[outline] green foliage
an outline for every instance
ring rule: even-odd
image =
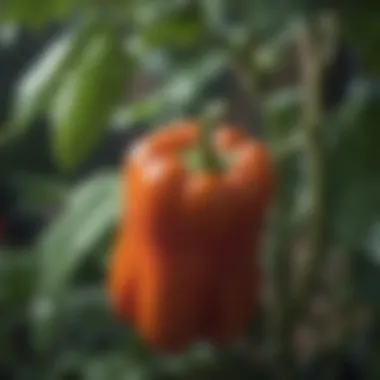
[[[67,178],[91,158],[104,137],[114,131],[115,124],[121,130],[129,128],[132,136],[136,125],[154,126],[199,112],[221,92],[219,86],[211,96],[206,89],[227,71],[233,69],[239,91],[231,90],[231,107],[242,111],[240,92],[253,104],[260,103],[262,121],[277,154],[277,149],[287,158],[284,174],[294,226],[303,226],[310,215],[310,189],[307,182],[309,175],[303,157],[306,147],[301,115],[304,96],[294,79],[296,22],[309,2],[247,1],[127,0],[102,1],[42,0],[12,0],[0,5],[1,18],[23,27],[41,29],[58,20],[67,21],[62,33],[52,41],[18,79],[15,85],[11,112],[1,136],[0,149],[1,182],[9,181],[18,192],[17,208],[37,213],[53,207],[59,211],[41,232],[35,245],[19,249],[5,247],[0,250],[0,346],[0,373],[3,365],[2,356],[8,344],[7,332],[13,319],[20,315],[32,331],[33,359],[19,359],[9,364],[17,375],[24,367],[38,378],[69,378],[70,372],[85,380],[122,379],[230,379],[260,378],[249,352],[247,361],[238,349],[219,353],[207,348],[191,351],[178,358],[157,357],[145,351],[126,325],[120,326],[111,314],[104,291],[104,274],[120,207],[118,174],[111,170],[106,172],[96,171],[74,185]],[[352,277],[353,285],[378,309],[378,243],[376,226],[380,216],[380,164],[378,150],[380,113],[377,78],[380,61],[375,47],[379,37],[375,14],[356,14],[348,9],[340,12],[344,41],[355,48],[364,67],[359,80],[355,78],[340,104],[324,114],[321,136],[326,184],[326,203],[329,246],[346,248],[369,247],[365,269]],[[54,178],[31,172],[28,165],[41,149],[46,144],[57,170]],[[154,82],[154,88],[137,97],[127,91],[137,75],[144,75]],[[48,141],[30,137],[36,120],[43,115],[48,121]],[[253,72],[255,86],[247,70]]]

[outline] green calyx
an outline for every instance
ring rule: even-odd
[[[215,154],[216,157],[212,158],[212,160],[216,160],[210,162],[208,157],[206,162],[204,155],[200,154],[199,147],[195,147],[185,151],[183,155],[184,160],[185,164],[191,171],[196,172],[209,172],[220,173],[226,171],[231,165],[233,161],[233,157],[230,155],[222,154]]]
[[[192,169],[215,173],[224,171],[229,162],[228,158],[219,155],[214,146],[212,140],[215,126],[216,126],[225,110],[225,102],[215,102],[206,108],[200,123],[199,138],[198,144],[195,148],[190,150],[185,153],[186,157],[186,162],[190,167]]]

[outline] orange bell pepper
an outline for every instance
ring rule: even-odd
[[[128,188],[125,197],[129,206],[129,213],[121,225],[120,236],[113,254],[109,275],[109,293],[116,312],[125,320],[131,322],[148,345],[158,350],[175,351],[183,349],[197,340],[207,340],[219,345],[227,344],[243,334],[257,305],[260,280],[259,259],[257,255],[265,212],[271,199],[274,185],[271,162],[267,148],[261,143],[250,139],[245,133],[230,127],[218,128],[212,135],[212,142],[215,152],[224,163],[220,170],[199,170],[189,161],[190,153],[195,150],[200,137],[197,123],[190,122],[177,124],[152,133],[135,144],[125,163],[125,176]]]

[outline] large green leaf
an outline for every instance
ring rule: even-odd
[[[114,33],[107,29],[94,35],[85,48],[77,65],[67,76],[59,91],[52,107],[51,116],[53,125],[52,140],[54,156],[58,165],[65,170],[71,170],[81,163],[93,150],[99,142],[108,125],[110,114],[123,93],[125,87],[127,75],[131,73],[131,60],[125,54]]]
[[[74,275],[87,255],[93,250],[113,225],[116,219],[118,210],[118,194],[117,177],[111,173],[104,173],[96,176],[87,181],[74,191],[73,195],[69,199],[62,215],[57,218],[45,233],[41,242],[40,272],[39,276],[38,289],[43,295],[58,296],[64,293]]]
[[[64,74],[70,66],[86,40],[87,34],[90,30],[90,23],[83,23],[82,25],[73,27],[56,38],[46,49],[39,58],[25,73],[21,78],[15,88],[14,99],[12,110],[7,131],[11,135],[20,133],[30,126],[34,119],[44,111],[61,80]]]

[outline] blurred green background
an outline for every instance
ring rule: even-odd
[[[223,351],[201,345],[178,357],[158,357],[145,348],[129,328],[114,320],[103,291],[108,255],[120,212],[119,169],[123,154],[130,143],[145,132],[177,119],[201,114],[207,104],[219,99],[228,100],[227,120],[269,143],[279,161],[283,217],[268,224],[268,246],[263,248],[269,282],[275,283],[276,272],[271,270],[283,262],[272,252],[286,226],[289,266],[301,272],[308,255],[308,219],[313,208],[313,169],[306,165],[309,152],[303,126],[304,101],[300,62],[296,48],[299,22],[305,17],[319,19],[324,51],[319,87],[322,99],[319,114],[318,143],[324,182],[322,199],[324,240],[319,253],[321,263],[318,278],[304,313],[296,319],[292,336],[294,359],[301,379],[378,379],[380,374],[376,358],[380,352],[378,336],[380,276],[380,163],[378,150],[380,114],[380,28],[377,15],[367,3],[302,1],[182,0],[8,0],[0,4],[0,379],[35,380],[53,379],[116,380],[129,379],[266,379],[275,378],[264,306],[242,343]]]

